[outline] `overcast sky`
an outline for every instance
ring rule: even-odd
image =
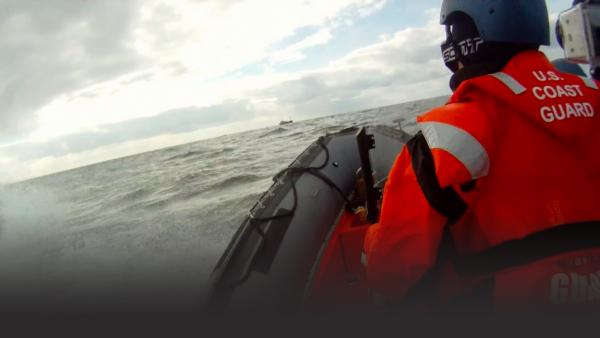
[[[297,120],[448,94],[449,73],[441,61],[439,45],[444,37],[443,27],[438,24],[440,0],[65,0],[0,0],[0,183],[37,176],[136,153],[248,129],[272,125],[289,118]],[[571,0],[548,0],[549,11],[553,17],[571,4]],[[555,47],[545,51],[553,58],[561,55]]]

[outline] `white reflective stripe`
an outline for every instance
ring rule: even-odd
[[[486,150],[474,137],[464,130],[448,124],[437,122],[424,122],[419,125],[428,144],[431,149],[442,149],[448,152],[458,159],[467,169],[470,172],[472,179],[476,179],[487,176],[489,172],[489,158]]]
[[[527,89],[511,76],[503,72],[498,72],[490,75],[494,77],[500,81],[510,89],[514,94],[519,95],[525,92]]]
[[[368,263],[367,262],[367,257],[365,253],[363,251],[361,254],[361,260],[360,258],[361,264],[365,267],[367,267]]]
[[[596,83],[593,79],[587,77],[579,76],[583,81],[585,85],[589,88],[597,90],[598,88],[597,84]]]

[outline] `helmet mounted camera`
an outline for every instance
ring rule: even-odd
[[[564,50],[566,59],[572,62],[591,64],[594,69],[600,66],[600,1],[589,1],[574,1],[574,6],[560,14],[557,23],[556,29],[558,42]]]

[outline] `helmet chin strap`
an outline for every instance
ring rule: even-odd
[[[464,67],[465,63],[460,49],[452,34],[450,25],[446,25],[446,40],[441,46],[445,65],[454,73],[460,69],[461,63]]]

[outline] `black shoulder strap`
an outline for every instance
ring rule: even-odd
[[[594,248],[600,248],[600,221],[591,221],[557,226],[540,232],[535,233],[521,239],[506,242],[477,254],[466,256],[456,257],[455,266],[457,271],[461,274],[466,275],[481,276],[496,272],[506,268],[528,264],[541,259],[579,250]]]
[[[407,149],[411,157],[412,166],[417,178],[420,187],[431,207],[441,214],[448,218],[448,224],[453,224],[467,211],[467,205],[457,192],[451,187],[441,188],[439,181],[436,175],[432,153],[422,133],[420,132],[407,143]]]

